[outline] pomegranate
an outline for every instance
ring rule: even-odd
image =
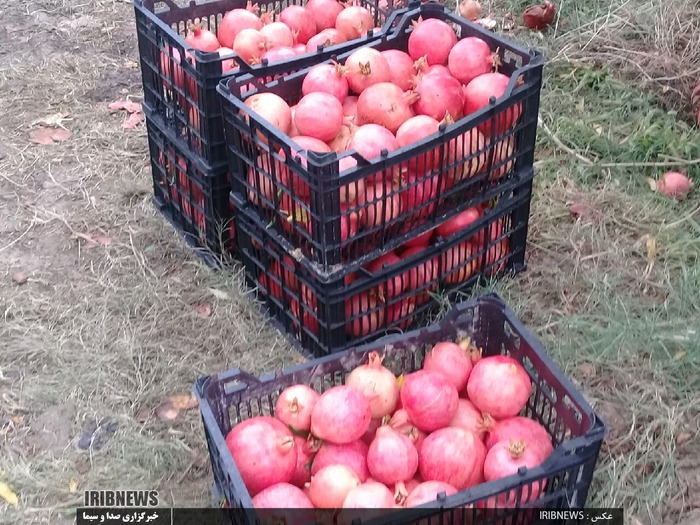
[[[237,70],[239,66],[233,58],[221,61],[221,65],[222,69],[222,73],[225,73]],[[228,48],[224,47],[220,47],[218,50],[219,56],[223,58],[233,55],[234,53],[233,49]]]
[[[389,489],[393,495],[395,504],[402,506],[405,506],[405,502],[408,496],[423,482],[418,471],[413,478],[405,482],[388,486]]]
[[[307,53],[307,45],[303,44],[294,44],[293,49],[297,55],[297,56],[304,55]]]
[[[291,127],[291,110],[287,103],[280,97],[273,93],[266,92],[253,94],[245,100],[245,105],[266,121],[284,133],[288,133]],[[258,135],[264,142],[267,139],[258,131]]]
[[[315,23],[317,31],[321,32],[326,29],[335,27],[337,16],[343,11],[344,6],[336,0],[309,0],[305,6],[308,13],[310,13]]]
[[[397,328],[401,330],[405,330],[413,323],[413,317],[412,315],[416,307],[416,297],[408,297],[394,302],[387,307],[387,326],[391,328]]]
[[[656,184],[658,191],[659,191],[666,196],[673,198],[679,201],[683,201],[694,187],[694,183],[684,174],[679,172],[667,172],[663,174],[662,179],[658,180]]]
[[[522,440],[530,445],[533,450],[540,454],[541,460],[544,461],[553,450],[552,440],[547,430],[539,423],[527,417],[520,416],[516,416],[494,421],[488,417],[485,427],[487,431],[485,442],[486,448],[491,449],[497,442],[513,440],[515,441]]]
[[[353,488],[347,495],[343,503],[343,508],[381,509],[385,509],[392,508],[395,503],[393,493],[384,485],[376,481],[370,481]]]
[[[326,29],[310,38],[306,45],[306,51],[309,53],[316,53],[319,49],[319,47],[325,48],[337,45],[345,42],[346,40],[344,35],[339,31],[335,29]]]
[[[422,290],[431,283],[436,284],[438,276],[438,269],[433,260],[428,260],[424,262],[417,264],[407,271],[403,281],[407,283],[407,288],[411,290],[419,290],[428,291],[434,288],[434,285],[428,286],[426,290]],[[406,259],[424,251],[426,246],[418,246],[405,250],[402,254],[402,258]]]
[[[267,41],[265,37],[260,31],[253,29],[242,29],[237,35],[234,41],[233,46],[234,51],[239,55],[242,60],[249,64],[258,64],[267,50]]]
[[[410,91],[405,92],[396,85],[389,82],[380,82],[367,87],[362,92],[359,97],[357,107],[357,124],[379,124],[395,134],[401,125],[415,115],[410,107],[418,100],[419,96],[416,92]]]
[[[407,250],[419,247],[424,248],[428,246],[435,230],[430,230],[410,240],[403,245],[403,248],[406,248]],[[408,257],[405,252],[401,254],[404,258]]]
[[[448,238],[452,235],[463,230],[468,227],[479,219],[481,215],[480,210],[476,207],[471,207],[453,217],[436,228],[437,235],[443,238]]]
[[[302,85],[302,92],[305,96],[313,92],[322,92],[330,94],[343,103],[348,95],[349,89],[344,67],[336,63],[337,64],[318,64],[310,69],[304,79]]]
[[[466,385],[468,379],[473,367],[470,352],[472,347],[471,340],[468,338],[456,343],[446,341],[437,343],[433,348],[426,356],[423,366],[423,370],[433,371],[441,374],[454,385],[458,392],[462,390]]]
[[[311,465],[314,458],[315,452],[305,437],[301,436],[294,436],[294,440],[297,451],[297,461],[295,471],[289,482],[289,483],[302,489],[306,483],[310,482],[311,478]]]
[[[482,8],[480,4],[477,0],[461,0],[458,5],[458,11],[461,17],[474,22],[480,18]]]
[[[487,482],[517,474],[521,467],[531,469],[541,464],[542,460],[536,448],[531,447],[524,440],[509,440],[496,443],[487,453],[484,464],[484,478]],[[522,487],[521,504],[533,501],[539,497],[544,487],[544,479]],[[513,489],[508,494],[504,494],[499,497],[499,505],[511,506],[517,501],[518,489]]]
[[[484,418],[479,410],[474,406],[472,402],[467,399],[460,399],[457,411],[454,418],[449,426],[461,428],[470,431],[476,436],[483,440],[487,430],[490,426],[492,421],[490,417]]]
[[[339,132],[343,122],[343,111],[341,102],[331,94],[320,92],[311,92],[303,97],[296,106],[294,121],[299,132],[303,135],[313,137],[325,142],[332,140]]]
[[[329,148],[337,153],[341,153],[347,151],[350,147],[354,131],[349,125],[342,125],[338,134],[335,138],[328,142]],[[339,160],[339,173],[356,166],[358,161],[351,157],[344,157]],[[360,182],[364,182],[362,179]],[[350,199],[351,201],[355,199]]]
[[[355,149],[357,152],[368,160],[371,160],[380,156],[382,151],[392,152],[400,147],[394,135],[388,129],[376,124],[366,124],[356,128],[351,144],[351,149]]]
[[[464,93],[465,97],[464,108],[464,114],[468,115],[490,105],[490,98],[494,97],[499,100],[504,94],[510,81],[509,77],[500,73],[495,72],[479,75],[467,84]],[[492,119],[488,120],[479,126],[479,130],[489,138],[491,134],[492,121],[495,125],[495,134],[502,134],[507,130],[513,127],[520,117],[522,110],[522,104],[519,104],[500,113]]]
[[[347,78],[350,89],[354,92],[359,95],[368,87],[374,84],[391,81],[391,72],[387,60],[380,52],[375,49],[367,47],[363,47],[356,50],[349,55],[345,62],[345,66],[347,69]]]
[[[296,34],[296,43],[302,44],[306,44],[310,38],[316,34],[317,30],[314,18],[304,7],[296,5],[290,5],[282,10],[279,15],[279,20],[288,26],[292,32]]]
[[[495,181],[503,177],[513,169],[515,162],[516,145],[514,136],[510,136],[503,140],[499,141],[495,144],[490,146],[485,153],[485,157],[486,163],[484,167],[488,166],[489,174],[489,180]]]
[[[361,438],[368,428],[371,418],[371,410],[368,402],[361,392],[351,387],[340,385],[332,388],[323,393],[313,409],[311,420],[311,433],[317,438],[336,444],[344,444],[351,443]]]
[[[403,91],[408,91],[412,87],[411,82],[411,77],[414,73],[414,61],[407,53],[399,50],[392,49],[381,52],[388,64],[391,75],[391,83],[395,84]]]
[[[311,421],[311,414],[317,401],[320,397],[316,391],[305,385],[294,385],[283,390],[276,403],[275,412],[275,416],[286,425],[296,432],[306,432],[310,429]],[[287,270],[290,275],[298,285],[298,282],[292,273]]]
[[[267,39],[267,45],[269,48],[282,47],[286,47],[291,49],[294,44],[294,35],[291,29],[285,24],[281,22],[273,22],[263,26],[259,31]]]
[[[464,429],[456,427],[448,427],[433,432],[426,438],[422,445],[420,455],[420,471],[423,479],[441,481],[448,483],[459,490],[466,488],[471,480],[477,460],[475,453],[477,438],[470,432]]]
[[[303,491],[298,487],[288,483],[283,482],[271,486],[258,493],[252,500],[254,507],[258,509],[310,509],[314,507],[311,501]]]
[[[476,251],[469,241],[460,243],[449,248],[444,252],[441,258],[441,263],[442,273],[445,277],[444,279],[447,284],[458,284],[463,283],[469,280],[477,269],[478,261],[475,257]]]
[[[414,445],[419,453],[423,442],[428,435],[414,426],[411,422],[405,409],[401,408],[394,413],[389,422],[389,426],[398,432],[402,433],[409,438]]]
[[[412,215],[421,218],[430,215],[435,209],[438,199],[438,179],[433,175],[423,178],[415,173],[409,171],[402,176],[404,189],[400,192],[401,200],[401,208],[404,215]]]
[[[503,355],[484,357],[476,363],[468,380],[467,389],[469,398],[480,411],[497,419],[516,416],[525,406],[530,396],[532,384],[529,376],[520,363],[512,357]]]
[[[447,62],[450,51],[457,42],[457,37],[455,32],[448,24],[441,20],[434,18],[423,20],[421,16],[418,21],[413,21],[413,27],[408,40],[408,53],[415,61],[421,57],[425,57],[429,65],[440,64],[444,65]]]
[[[423,115],[416,115],[403,122],[396,132],[396,138],[401,148],[405,147],[417,142],[421,141],[439,132],[440,123],[431,116]],[[435,149],[419,155],[410,159],[408,165],[409,169],[421,172],[429,171],[434,169],[439,165],[440,157],[439,149]]]
[[[253,497],[266,488],[278,483],[290,481],[295,471],[297,459],[297,452],[292,434],[280,420],[266,416],[256,416],[235,425],[227,435],[226,442],[248,491]]]
[[[257,4],[253,5],[250,1],[245,9],[234,9],[226,13],[219,24],[217,34],[218,39],[222,46],[232,48],[236,35],[243,29],[250,29],[261,30],[263,26],[263,22],[257,15]]]
[[[221,46],[221,44],[215,35],[211,31],[202,28],[200,24],[195,24],[190,27],[191,32],[185,37],[185,42],[194,49],[206,52],[216,52]]]
[[[292,58],[296,56],[296,54],[291,47],[274,47],[276,48],[269,49],[263,54],[261,58],[261,62],[266,59],[268,63],[272,63],[277,61],[286,60]],[[290,131],[290,136],[294,136],[291,133]]]
[[[492,71],[495,64],[495,60],[487,43],[483,40],[477,37],[467,37],[456,43],[449,54],[448,61],[449,72],[462,84],[467,84],[472,80],[478,76]]]
[[[419,458],[418,453],[414,445],[408,437],[386,425],[377,430],[375,438],[368,450],[367,463],[372,478],[385,484],[394,484],[398,485],[412,478],[418,469]]]
[[[385,323],[385,310],[384,306],[377,298],[376,292],[369,291],[354,295],[345,302],[346,330],[350,335],[357,338],[366,336],[379,330]]]
[[[302,135],[294,136],[295,149],[292,153],[294,156],[299,155],[298,161],[305,167],[308,165],[306,157],[301,153],[311,151],[322,153],[331,151],[326,143],[316,138]],[[308,198],[310,191],[309,186],[295,170],[292,171],[290,182],[290,171],[281,162],[278,166],[278,175],[282,184],[288,188],[292,188],[296,196],[303,198]],[[283,162],[286,158],[286,153],[281,148],[278,153]],[[291,205],[283,209],[291,212]]]
[[[488,451],[485,445],[481,439],[474,439],[474,467],[469,478],[466,483],[466,487],[469,488],[485,482],[484,473],[484,469],[485,459]]]
[[[367,465],[367,460],[368,446],[362,440],[358,440],[351,443],[341,445],[330,443],[323,443],[320,447],[314,458],[311,470],[311,475],[315,475],[323,468],[329,465],[340,464],[351,468],[363,484],[367,480],[369,473]]]
[[[367,205],[364,216],[363,225],[368,229],[379,227],[386,224],[400,216],[401,210],[401,199],[398,193],[387,183],[377,183],[372,185],[367,186],[365,192],[365,201]]]
[[[343,103],[343,109],[345,117],[353,117],[353,122],[355,117],[357,114],[357,109],[358,97],[354,96],[347,96]]]
[[[361,439],[368,447],[374,439],[377,429],[382,426],[383,418],[379,419],[372,419],[369,426],[367,430]]]
[[[416,84],[415,91],[421,97],[416,101],[413,107],[416,114],[427,115],[439,121],[443,120],[448,114],[453,121],[460,119],[463,115],[463,108],[464,104],[462,94],[462,87],[458,80],[451,76],[437,75],[426,75]]]
[[[338,508],[342,507],[343,502],[352,489],[360,485],[360,480],[352,469],[344,465],[329,465],[317,471],[319,472],[311,478],[309,490],[309,495],[312,502],[316,508]]]
[[[442,375],[434,372],[420,370],[405,376],[403,385],[400,390],[402,405],[411,420],[417,428],[426,432],[431,432],[445,427],[450,424],[456,413],[459,399],[457,391],[452,384],[446,382]]]
[[[444,493],[446,497],[457,493],[458,491],[455,487],[445,482],[432,480],[430,481],[425,481],[416,486],[409,494],[404,503],[404,507],[414,507],[436,501],[439,494]]]
[[[368,363],[355,368],[346,378],[345,384],[355,388],[362,392],[368,400],[373,418],[381,418],[394,412],[399,394],[399,389],[396,378],[392,372],[383,366],[383,357],[375,352],[371,352],[368,357]]]
[[[448,145],[448,160],[450,164],[456,164],[454,168],[449,170],[448,177],[451,177],[455,183],[467,179],[484,172],[488,165],[487,160],[488,152],[486,149],[486,141],[484,136],[478,129],[474,128],[459,136]],[[496,176],[492,174],[489,179],[494,181]],[[509,170],[512,165],[504,169]],[[501,176],[506,174],[504,170]]]
[[[367,264],[366,269],[370,272],[379,275],[384,269],[401,262],[401,260],[393,251],[383,255]],[[386,282],[386,286],[380,285],[381,289],[384,294],[385,299],[391,299],[400,295],[404,288],[404,283],[401,275],[394,277],[391,281]],[[398,387],[397,385],[396,396],[398,398]],[[393,412],[393,409],[388,412]]]
[[[541,30],[549,26],[553,22],[556,11],[556,5],[549,0],[545,0],[542,4],[530,6],[523,13],[523,20],[527,28]]]
[[[353,40],[365,35],[370,30],[374,28],[374,20],[369,10],[361,6],[353,5],[347,7],[337,15],[335,23],[335,28],[341,31],[345,36],[348,41]]]

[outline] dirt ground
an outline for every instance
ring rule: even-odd
[[[108,110],[110,101],[142,98],[132,4],[124,1],[6,0],[0,7],[0,101],[6,109],[0,117],[0,477],[19,497],[16,507],[0,501],[0,523],[72,523],[84,489],[158,488],[163,503],[179,506],[209,506],[211,471],[197,409],[167,426],[152,411],[169,395],[188,393],[197,376],[237,367],[261,374],[301,359],[246,298],[238,266],[218,273],[205,267],[150,204],[152,189],[145,128],[122,129],[125,113]],[[649,11],[631,9],[630,2],[571,1],[563,4],[556,28],[542,36],[515,30],[513,37],[546,50],[549,62],[543,93],[537,176],[527,273],[495,285],[579,385],[610,427],[590,497],[592,504],[625,507],[629,524],[700,523],[700,291],[700,191],[682,203],[673,203],[650,191],[645,177],[656,177],[667,167],[686,169],[700,186],[700,133],[688,123],[687,89],[694,69],[700,82],[700,64],[684,42],[700,42],[698,9],[686,0],[638,3]],[[660,73],[644,65],[645,76],[635,75],[634,57],[642,53],[646,62],[652,42],[668,56]],[[500,22],[508,22],[508,9],[517,14],[526,2],[483,2]],[[51,122],[70,130],[51,144],[32,143]],[[613,59],[606,57],[621,40],[633,42]],[[666,18],[670,4],[686,15]]]

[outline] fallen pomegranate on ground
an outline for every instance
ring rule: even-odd
[[[553,22],[557,7],[553,2],[546,0],[542,4],[531,6],[526,9],[523,14],[523,21],[528,28],[540,30],[546,28]]]

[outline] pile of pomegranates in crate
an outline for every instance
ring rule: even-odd
[[[521,467],[532,468],[543,462],[554,449],[550,434],[539,422],[521,415],[533,391],[530,377],[518,360],[506,355],[484,357],[468,338],[459,342],[446,341],[438,343],[426,354],[422,369],[397,377],[383,365],[383,358],[375,352],[370,353],[366,362],[348,373],[344,385],[334,386],[320,394],[307,385],[297,384],[284,389],[276,402],[275,416],[256,416],[236,424],[227,435],[226,442],[253,502],[254,508],[381,509],[412,507],[436,500],[441,493],[448,496],[477,485],[516,474]],[[537,499],[544,490],[544,481],[536,481],[520,489],[505,490],[497,499],[496,505],[502,508]]]

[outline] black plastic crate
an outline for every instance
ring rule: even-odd
[[[533,391],[522,415],[532,417],[547,429],[555,446],[553,453],[537,468],[520,470],[516,475],[476,486],[417,508],[401,510],[380,522],[390,524],[432,523],[526,525],[534,522],[533,509],[560,509],[579,508],[585,505],[601,445],[608,429],[581,394],[549,356],[534,336],[526,329],[498,294],[488,294],[477,299],[456,305],[440,323],[404,334],[391,336],[358,348],[257,377],[237,369],[201,378],[195,384],[194,391],[198,398],[216,486],[225,496],[233,523],[254,523],[255,517],[252,501],[225,442],[225,437],[236,423],[258,415],[274,415],[276,399],[284,389],[295,384],[306,384],[321,392],[344,382],[347,374],[358,365],[365,363],[369,353],[375,351],[385,356],[384,363],[394,374],[409,373],[421,368],[426,353],[438,342],[469,336],[485,355],[508,354],[523,364],[533,382]],[[517,504],[511,509],[496,508],[497,500],[515,490]],[[544,482],[545,491],[539,497],[524,504],[532,484]],[[451,509],[464,508],[459,513]]]
[[[511,187],[495,198],[479,202],[481,217],[465,228],[444,238],[433,231],[433,241],[428,247],[415,249],[407,248],[389,252],[352,273],[340,273],[330,276],[318,271],[315,264],[241,203],[236,203],[235,219],[240,259],[244,265],[247,282],[263,302],[263,308],[278,329],[302,349],[318,356],[340,351],[394,332],[408,330],[424,321],[442,298],[457,299],[457,293],[465,290],[484,277],[496,277],[525,270],[524,259],[533,173],[531,169],[518,175]]]
[[[512,78],[506,95],[491,105],[451,125],[443,125],[438,135],[369,160],[354,151],[323,154],[300,152],[293,140],[245,106],[245,99],[258,92],[274,92],[291,105],[301,99],[301,86],[308,68],[272,81],[255,75],[241,75],[219,84],[224,113],[233,191],[288,240],[319,265],[322,270],[331,272],[340,267],[350,272],[383,252],[391,250],[478,202],[487,194],[500,192],[499,186],[519,169],[526,169],[533,164],[543,63],[542,54],[514,44],[445,10],[441,4],[427,3],[404,14],[392,33],[367,45],[380,51],[391,49],[406,50],[412,22],[422,17],[442,19],[457,28],[461,38],[476,35],[498,51],[502,64],[500,71]],[[520,116],[513,128],[499,134],[491,125],[489,136],[483,136],[477,128],[499,116],[520,111]],[[375,198],[365,196],[365,202],[349,202],[348,192],[360,195],[373,182],[380,181],[382,194],[374,190]],[[410,176],[411,167],[433,161],[436,156],[435,168],[418,178]],[[339,173],[339,160],[350,157],[357,161],[357,166]],[[473,151],[470,144],[479,140],[484,139],[483,146]],[[343,64],[349,52],[334,58]],[[309,67],[317,63],[308,60]]]
[[[230,199],[230,184],[226,165],[215,171],[203,168],[196,157],[190,154],[181,142],[160,126],[157,119],[151,119],[146,111],[146,118],[154,191],[154,203],[164,216],[182,233],[186,240],[192,247],[216,254],[228,253],[233,255],[236,251],[235,236],[236,232],[233,222],[233,203]],[[205,258],[208,265],[215,265],[213,258]]]
[[[202,157],[212,170],[226,164],[226,156],[221,108],[216,88],[219,81],[235,74],[233,70],[223,72],[222,65],[233,59],[240,67],[240,71],[253,71],[265,69],[267,62],[251,67],[234,53],[223,57],[216,53],[206,53],[191,48],[185,41],[189,24],[200,21],[203,28],[216,32],[223,15],[230,10],[246,7],[248,0],[134,0],[135,11],[144,93],[144,106],[162,116],[167,126],[184,139],[190,148]],[[296,63],[306,58],[321,61],[336,53],[358,46],[378,38],[381,32],[373,32],[365,37],[282,62],[287,70],[293,70]],[[381,26],[389,19],[393,3],[376,0],[361,0],[359,4],[370,10],[377,25]],[[305,0],[287,0],[262,4],[263,11],[270,13],[294,4],[303,5]],[[392,27],[388,23],[382,31]]]

